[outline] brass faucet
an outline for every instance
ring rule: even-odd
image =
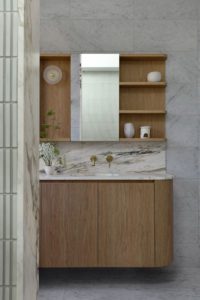
[[[113,160],[113,156],[111,155],[107,155],[106,158],[107,163],[108,161],[109,167],[110,168],[111,167],[111,163]]]
[[[92,166],[95,166],[97,160],[97,156],[96,155],[92,155],[90,158],[91,163],[92,161]]]

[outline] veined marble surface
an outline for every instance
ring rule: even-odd
[[[173,176],[169,174],[162,172],[164,173],[158,173],[154,172],[150,173],[136,172],[131,174],[125,175],[127,174],[121,174],[115,173],[109,172],[111,173],[105,173],[82,175],[77,175],[68,173],[58,174],[52,175],[40,174],[40,181],[46,181],[53,180],[51,181],[59,180],[57,181],[83,180],[87,181],[88,180],[105,180],[107,181],[112,180],[110,181],[116,180],[114,181],[120,180],[120,181],[124,180],[128,181],[151,180],[162,180],[173,179]]]
[[[38,154],[39,134],[39,22],[39,0],[30,1],[24,0],[18,0],[19,24],[19,44],[18,51],[19,55],[18,59],[19,63],[18,74],[19,79],[18,84],[18,138],[19,151],[18,152],[18,190],[17,229],[18,233],[17,248],[17,299],[24,300],[36,300],[38,288],[38,270],[39,232],[39,191],[38,168],[38,162],[39,158]]]
[[[147,142],[139,143],[126,143],[108,142],[90,143],[82,142],[75,143],[58,143],[57,145],[59,148],[65,164],[64,172],[48,176],[44,172],[40,172],[40,180],[157,180],[172,179],[172,176],[165,173],[165,143],[151,143]],[[110,154],[114,157],[110,168],[106,160],[106,156]],[[96,165],[92,166],[90,159],[91,155],[97,155],[97,160]],[[43,171],[43,165],[40,165],[40,170]]]
[[[134,142],[132,143],[119,143],[115,142],[97,143],[75,143],[58,143],[58,146],[62,155],[64,159],[66,171],[70,171],[72,173],[79,173],[79,175],[86,175],[91,173],[91,172],[96,174],[103,173],[108,173],[109,169],[108,164],[106,160],[106,156],[110,153],[113,157],[113,161],[111,164],[111,169],[113,173],[124,174],[128,175],[133,172],[165,172],[165,143],[151,143],[147,142],[139,143]],[[93,155],[97,155],[97,160],[96,165],[93,167],[90,161],[90,157]],[[39,168],[42,169],[42,166]]]

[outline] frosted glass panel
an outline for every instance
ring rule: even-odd
[[[3,161],[4,161],[3,153],[3,149],[0,148],[0,167],[1,165],[0,170],[0,193],[3,193],[4,179],[4,165]]]
[[[0,13],[0,56],[3,56],[3,52],[4,52],[3,46],[4,34],[3,35],[4,31],[4,14],[2,13]]]
[[[3,105],[4,104],[0,103],[0,147],[3,147],[3,124],[4,126],[3,121]]]
[[[18,135],[17,134],[17,104],[13,104],[12,107],[12,147],[16,147],[17,145],[17,139]]]
[[[4,7],[4,0],[0,0],[0,11],[3,11]]]
[[[2,266],[3,266],[3,261],[4,261],[3,257],[4,249],[4,245],[3,241],[0,240],[0,266]],[[4,284],[3,283],[3,268],[1,267],[0,270],[0,285]]]
[[[3,211],[4,207],[4,202],[3,195],[0,194],[0,240],[3,239],[3,235],[4,229],[3,231],[4,227],[3,229],[4,221],[3,223],[4,209]]]
[[[5,3],[5,10],[10,11],[11,9],[11,1],[13,0],[6,0]]]
[[[17,58],[13,58],[12,61],[12,90],[11,88],[12,94],[12,101],[16,102],[17,100]]]
[[[0,58],[0,79],[1,77],[0,84],[0,102],[3,102],[3,87],[4,81],[2,80],[4,75],[3,72],[3,58]],[[1,37],[0,38],[0,48],[1,46]],[[0,36],[1,34],[1,33],[0,31]],[[1,31],[1,27],[0,30]]]
[[[81,57],[81,141],[114,141],[119,139],[119,54],[83,54]]]
[[[10,58],[6,58],[5,61],[5,82],[4,80],[5,84],[5,101],[10,102],[11,100],[11,60]]]
[[[10,104],[5,104],[5,129],[6,127],[5,136],[5,145],[6,147],[10,147],[11,135],[11,127],[10,129],[11,119],[10,112],[11,108]]]
[[[13,13],[12,15],[13,19],[12,23],[13,23],[12,33],[13,31],[12,38],[12,45],[13,43],[12,47],[13,45],[12,50],[12,56],[17,56],[18,48],[18,41],[17,43],[18,39],[18,14],[16,13]]]
[[[13,11],[17,11],[17,7],[18,1],[17,0],[13,0]]]
[[[0,300],[16,300],[16,242],[17,235],[16,231],[17,205],[16,185],[17,177],[17,101],[17,92],[18,78],[17,74],[18,66],[17,50],[18,36],[17,38],[18,25],[17,0],[0,0],[0,30],[0,78],[3,80],[0,80]]]
[[[5,40],[5,56],[10,56],[11,54],[11,38],[12,34],[11,29],[11,22],[12,14],[10,13],[6,13],[5,16],[5,27],[6,31]]]

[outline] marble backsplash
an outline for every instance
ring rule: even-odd
[[[91,142],[73,142],[69,143],[57,143],[64,161],[66,170],[72,173],[77,173],[84,174],[93,173],[116,172],[122,174],[128,174],[132,172],[165,172],[165,143],[162,142],[158,143],[152,142],[128,143],[106,142],[93,143]],[[114,157],[110,170],[106,159],[107,154],[110,154]],[[96,155],[97,159],[96,166],[93,167],[90,161],[91,155]]]

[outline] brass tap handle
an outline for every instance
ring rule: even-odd
[[[97,160],[97,156],[93,155],[90,157],[90,161],[92,162],[92,166],[95,166]]]
[[[107,155],[106,158],[107,163],[108,161],[109,167],[110,168],[111,167],[111,163],[113,160],[113,156],[111,155]]]

